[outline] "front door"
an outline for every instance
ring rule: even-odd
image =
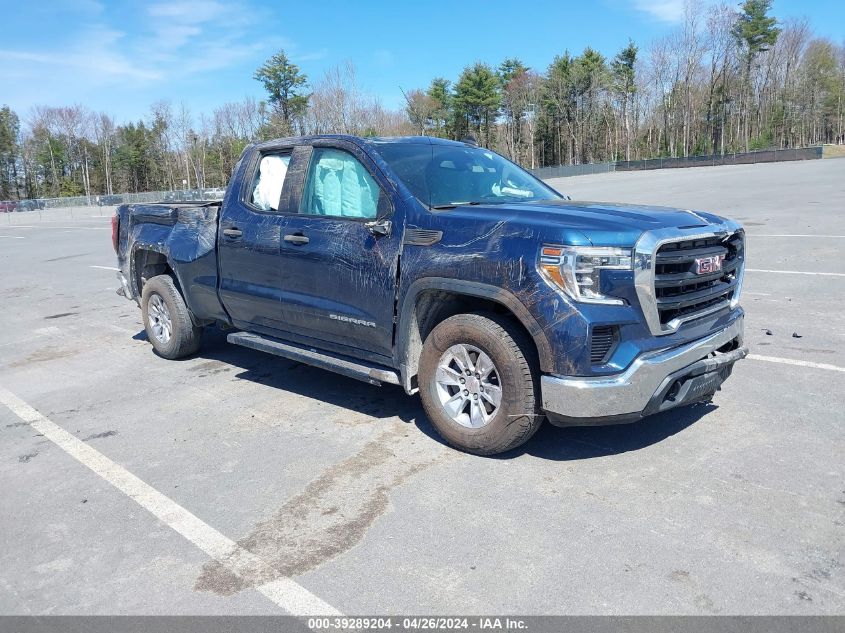
[[[347,347],[350,356],[361,350],[386,356],[392,356],[394,306],[398,263],[402,237],[401,209],[393,210],[385,180],[372,161],[355,144],[334,141],[325,144],[315,143],[299,198],[298,213],[289,215],[284,226],[280,251],[283,327],[292,333],[332,343],[334,348]]]

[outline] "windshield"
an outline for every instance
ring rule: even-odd
[[[468,146],[425,144],[420,143],[387,143],[376,145],[375,149],[415,196],[433,209],[467,204],[538,201],[560,199],[560,195],[520,167],[489,150]]]

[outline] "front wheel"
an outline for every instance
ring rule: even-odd
[[[141,305],[144,323],[148,339],[159,354],[166,359],[177,359],[190,355],[197,351],[200,345],[202,329],[193,324],[189,310],[171,277],[167,275],[159,275],[148,280],[143,287]]]
[[[445,320],[435,327],[425,341],[420,359],[419,378],[421,400],[427,415],[440,434],[453,446],[474,454],[490,455],[506,451],[524,443],[537,431],[544,418],[538,403],[538,376],[536,354],[531,340],[510,321],[495,314],[459,314]]]

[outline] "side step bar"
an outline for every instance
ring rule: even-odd
[[[387,383],[399,385],[401,381],[399,375],[395,371],[375,365],[370,365],[346,358],[332,355],[281,341],[255,333],[241,332],[237,332],[227,335],[227,342],[279,356],[340,374],[378,386]]]

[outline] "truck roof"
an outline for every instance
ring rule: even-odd
[[[390,144],[395,143],[418,144],[444,145],[457,146],[466,146],[468,143],[429,136],[397,136],[395,137],[368,137],[359,139],[363,142],[373,144]]]
[[[322,134],[274,139],[260,143],[255,146],[262,150],[282,145],[305,143],[320,139],[341,139],[350,141],[360,144],[378,145],[399,143],[410,144],[446,145],[457,146],[466,146],[467,143],[429,136],[407,136],[385,137],[365,137],[343,134]]]

